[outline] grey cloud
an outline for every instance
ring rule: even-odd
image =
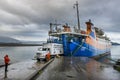
[[[76,10],[72,8],[75,3],[75,1],[73,0],[0,0],[0,30],[3,35],[18,36],[35,36],[41,37],[45,36],[40,34],[44,32],[46,37],[47,32],[49,29],[49,23],[51,22],[55,22],[56,19],[58,23],[62,23],[63,24],[68,23],[68,24],[73,26],[77,24],[76,17]],[[95,25],[96,26],[101,28],[105,30],[105,31],[118,32],[120,31],[118,28],[119,28],[120,21],[119,16],[120,13],[119,6],[120,1],[118,0],[96,0],[78,0],[79,4],[79,8],[81,25],[82,28],[85,28],[85,22],[89,19],[91,19]],[[6,32],[5,29],[3,31],[3,25],[6,26]],[[11,34],[8,34],[9,33]]]
[[[118,27],[119,25],[119,20],[120,22],[118,15],[119,17],[120,11],[118,7],[120,6],[119,4],[120,2],[119,0],[112,1],[114,0],[99,0],[101,1],[95,0],[85,0],[85,2],[83,6],[82,7],[81,9],[80,7],[81,13],[81,15],[82,19],[86,20],[90,18],[92,19],[94,23],[97,27],[101,27],[103,29],[107,31],[114,31],[112,32],[117,31],[119,32],[120,30],[116,28],[120,28]]]

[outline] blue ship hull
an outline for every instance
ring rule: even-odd
[[[110,52],[110,49],[106,49],[102,50],[96,48],[92,46],[87,44],[88,43],[82,43],[82,45],[80,47],[72,43],[68,45],[70,45],[70,51],[66,54],[64,55],[67,56],[69,55],[74,56],[82,56],[91,57],[100,55],[105,53]],[[78,50],[78,48],[79,48],[79,49]],[[72,54],[69,54],[70,53]]]
[[[67,35],[63,34],[62,36],[63,44],[64,56],[78,56],[91,57],[98,56],[106,53],[110,53],[110,47],[105,47],[104,49],[100,49],[87,43],[85,42],[87,41],[83,41],[82,42],[83,38],[78,38],[75,40],[74,41],[75,37],[74,37],[69,40],[68,39],[69,37]]]

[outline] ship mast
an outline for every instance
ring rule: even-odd
[[[78,1],[75,2],[77,3],[73,5],[75,5],[74,8],[76,8],[77,12],[77,18],[78,24],[78,28],[80,31],[80,25],[79,14],[78,5]]]

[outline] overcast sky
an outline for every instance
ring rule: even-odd
[[[48,33],[49,27],[49,23],[52,22],[54,23],[56,19],[58,23],[62,23],[63,24],[67,23],[70,25],[74,26],[77,24],[76,17],[76,11],[73,7],[73,5],[77,2],[74,0],[0,0],[0,36],[7,36],[21,40],[37,41],[46,40]],[[85,22],[89,20],[87,19],[91,19],[95,26],[102,28],[111,39],[112,40],[116,41],[120,41],[120,1],[118,0],[78,0],[79,4],[80,20],[82,29],[83,28],[85,28]]]

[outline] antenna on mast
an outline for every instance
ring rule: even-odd
[[[80,25],[79,14],[78,5],[78,1],[76,1],[76,5],[75,3],[73,7],[76,8],[77,12],[77,18],[78,24],[78,28],[80,31]]]

